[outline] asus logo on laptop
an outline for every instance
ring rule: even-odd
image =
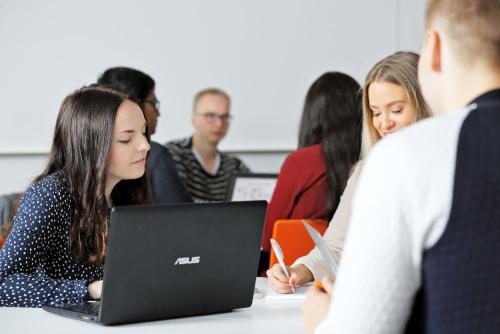
[[[195,256],[195,257],[188,258],[190,257],[181,257],[176,260],[174,264],[175,265],[181,265],[192,264],[196,264],[200,262],[200,256]]]

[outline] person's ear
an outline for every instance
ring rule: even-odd
[[[196,128],[196,121],[195,117],[196,117],[195,113],[193,111],[191,121],[193,127]]]
[[[432,71],[437,72],[441,72],[442,52],[442,40],[440,34],[436,31],[428,31],[428,38],[430,57],[430,64]]]

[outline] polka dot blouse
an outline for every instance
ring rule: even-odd
[[[62,172],[55,172],[30,187],[23,196],[14,220],[14,226],[4,245],[0,250],[0,306],[40,307],[46,304],[80,303],[86,296],[88,282],[102,279],[103,273],[100,267],[90,263],[78,263],[73,257],[69,250],[69,228],[72,223],[73,210],[66,181]]]

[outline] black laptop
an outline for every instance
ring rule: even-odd
[[[249,201],[245,202],[114,207],[111,212],[109,238],[104,273],[101,303],[86,303],[75,306],[44,306],[44,310],[66,316],[108,325],[146,321],[223,312],[251,306],[253,297],[261,243],[261,238],[267,203],[263,201]]]

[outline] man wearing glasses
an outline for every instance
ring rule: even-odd
[[[217,146],[227,133],[232,116],[230,114],[230,98],[224,91],[214,88],[210,88],[199,92],[195,97],[193,107],[192,122],[194,129],[194,134],[190,137],[170,142],[166,146],[175,160],[178,172],[192,198],[197,202],[225,201],[230,176],[236,173],[246,173],[250,172],[247,166],[239,159],[225,154],[218,151]]]

